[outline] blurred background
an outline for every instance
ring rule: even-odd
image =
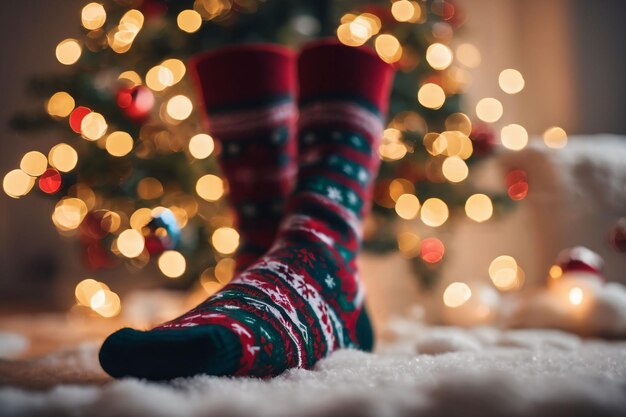
[[[466,42],[476,46],[480,52],[480,64],[469,70],[470,81],[465,89],[461,107],[471,116],[478,101],[484,97],[498,97],[506,111],[500,124],[517,123],[523,125],[531,136],[541,135],[549,126],[560,126],[570,135],[584,135],[604,133],[626,134],[626,52],[624,48],[626,4],[621,0],[599,0],[592,2],[581,0],[498,0],[458,0],[454,2],[465,14],[463,30],[454,35],[456,44]],[[66,309],[73,304],[73,288],[79,280],[89,277],[115,281],[118,289],[155,285],[150,276],[159,272],[151,265],[140,274],[130,274],[122,268],[94,272],[83,265],[76,240],[62,238],[49,220],[56,201],[40,195],[30,195],[25,198],[13,199],[2,193],[0,197],[0,260],[2,267],[0,283],[0,311]],[[5,2],[0,13],[0,34],[3,44],[0,50],[0,90],[3,96],[0,111],[0,172],[5,173],[17,167],[22,156],[31,149],[48,149],[65,138],[53,132],[19,132],[10,128],[9,123],[17,110],[40,109],[43,103],[25,94],[27,82],[32,76],[68,71],[55,58],[55,48],[62,39],[81,36],[80,15],[84,0],[66,0],[62,2],[31,0],[27,2]],[[516,95],[502,95],[498,85],[498,74],[508,67],[522,72],[525,82],[524,90]],[[517,242],[519,258],[532,258],[532,241],[528,237],[524,248],[523,240],[510,239],[512,248]],[[403,257],[386,256],[382,261],[371,260],[383,274],[390,262],[403,263]],[[449,260],[457,276],[463,269],[463,256],[457,253],[457,262]],[[471,233],[497,234],[497,230],[472,230]],[[400,265],[399,269],[409,276],[410,271]],[[398,281],[400,293],[405,281]],[[483,258],[494,258],[490,253]]]

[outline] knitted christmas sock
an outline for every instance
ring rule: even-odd
[[[214,375],[273,376],[293,367],[310,368],[319,360],[338,348],[372,348],[371,329],[363,308],[363,292],[355,264],[355,257],[359,248],[363,217],[369,209],[372,191],[372,182],[378,166],[377,144],[382,134],[382,117],[386,110],[388,92],[393,70],[368,49],[352,48],[329,42],[322,42],[308,48],[300,55],[299,66],[301,92],[300,143],[301,151],[299,176],[295,191],[288,201],[288,212],[275,244],[269,252],[240,274],[223,289],[189,312],[148,332],[123,329],[109,336],[100,352],[100,360],[104,369],[114,377],[135,376],[153,379],[165,379],[202,373]]]
[[[289,50],[276,45],[259,45],[230,47],[207,53],[192,61],[196,84],[202,96],[207,118],[208,129],[221,146],[218,159],[222,172],[229,184],[229,197],[234,210],[241,243],[235,256],[237,270],[242,270],[267,251],[275,239],[279,223],[283,216],[286,197],[291,191],[296,175],[296,146],[295,135],[296,107],[294,102],[295,86],[295,55]]]

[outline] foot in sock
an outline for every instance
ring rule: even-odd
[[[300,82],[299,158],[300,170],[295,190],[288,200],[285,218],[273,247],[220,291],[186,314],[147,332],[123,329],[110,336],[101,349],[100,360],[104,369],[114,377],[133,376],[151,379],[167,379],[203,373],[212,375],[273,376],[293,367],[311,368],[319,360],[338,348],[371,348],[371,329],[364,313],[363,292],[355,262],[361,241],[362,221],[371,204],[372,184],[379,162],[376,148],[382,134],[382,118],[385,111],[393,71],[370,50],[346,47],[332,42],[322,42],[305,49],[298,62]]]

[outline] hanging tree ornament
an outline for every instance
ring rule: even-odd
[[[158,208],[153,211],[151,219],[144,228],[145,245],[148,252],[152,255],[159,254],[165,251],[174,249],[177,245],[180,239],[180,228],[172,211],[164,208]]]
[[[119,90],[116,97],[117,105],[125,116],[134,122],[139,123],[145,122],[149,117],[155,103],[155,99],[153,94],[147,86],[140,85],[132,87],[124,87]]]

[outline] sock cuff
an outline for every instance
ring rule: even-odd
[[[237,110],[271,104],[275,102],[288,100],[294,96],[296,83],[295,74],[295,53],[289,49],[276,44],[256,44],[252,45],[236,45],[209,51],[193,57],[190,61],[192,72],[206,110],[213,112]]]
[[[298,60],[298,70],[300,90],[300,103],[304,104],[317,99],[330,99],[345,98],[351,100],[364,101],[365,107],[374,107],[380,114],[385,114],[388,107],[388,97],[394,73],[393,67],[380,59],[374,50],[368,47],[352,47],[344,45],[333,39],[325,39],[307,45],[302,51]]]

